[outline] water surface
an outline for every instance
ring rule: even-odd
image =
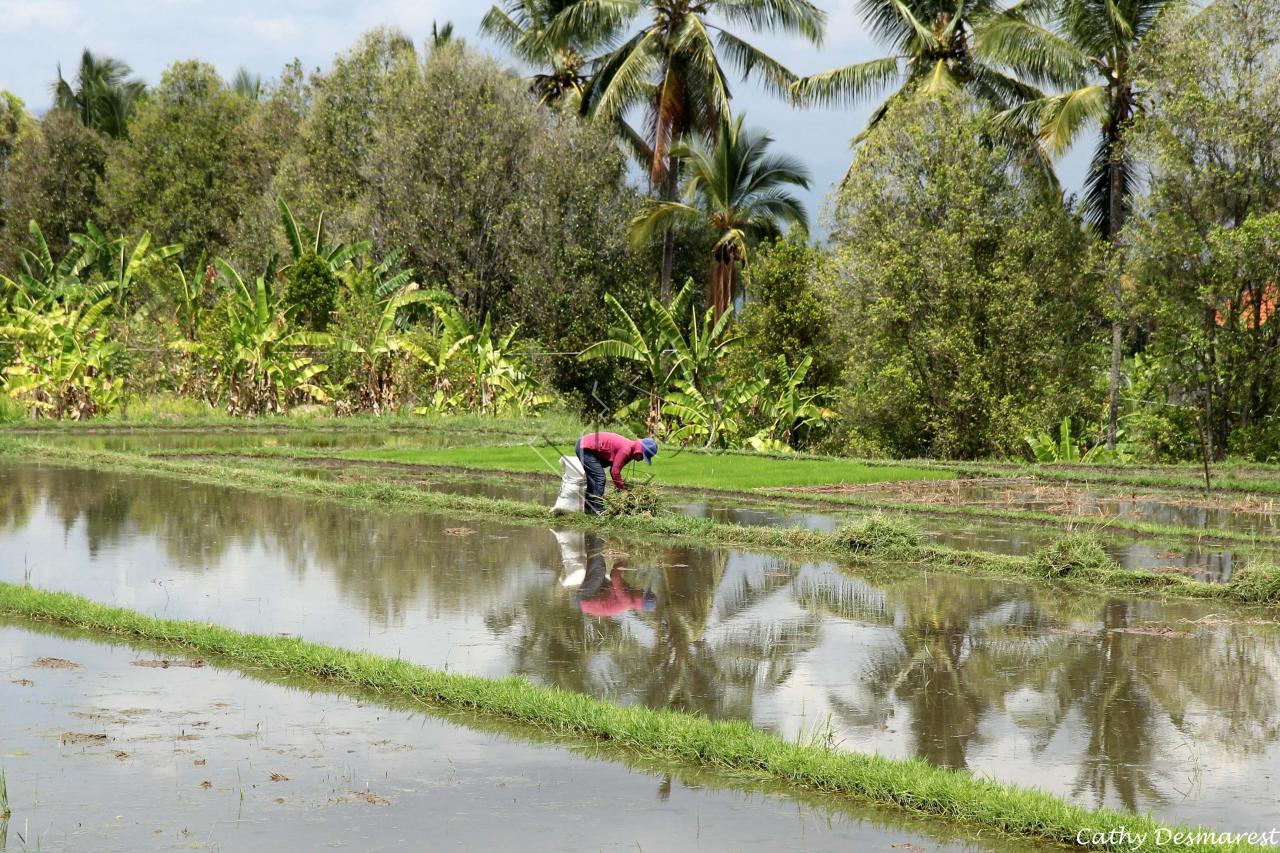
[[[1279,825],[1280,643],[1275,610],[1223,610],[1224,605],[1069,593],[1051,588],[876,565],[847,567],[723,549],[682,547],[644,540],[607,540],[577,532],[453,520],[446,515],[357,512],[340,506],[199,486],[153,476],[121,476],[48,467],[0,467],[0,578],[67,590],[159,615],[212,620],[241,630],[282,633],[400,656],[441,668],[490,675],[514,674],[621,702],[695,710],[713,717],[746,719],[787,737],[817,738],[850,749],[904,756],[1050,790],[1083,803],[1151,811],[1166,819],[1242,831]]]
[[[958,833],[830,797],[792,797],[758,787],[731,787],[694,770],[602,760],[597,750],[517,739],[499,728],[460,724],[462,719],[387,706],[352,693],[316,692],[305,684],[263,679],[209,666],[157,668],[157,654],[0,621],[4,741],[0,748],[13,815],[7,828],[9,849],[105,851],[217,849],[247,851],[344,849],[362,851],[436,850],[851,850],[1028,851],[1029,845],[967,843]],[[0,821],[0,848],[4,847],[6,827]]]

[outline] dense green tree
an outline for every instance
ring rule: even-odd
[[[1218,456],[1230,450],[1266,458],[1280,456],[1280,432],[1273,415],[1280,402],[1280,317],[1273,316],[1280,294],[1280,145],[1280,3],[1275,0],[1219,0],[1197,13],[1186,12],[1160,27],[1140,73],[1149,106],[1137,120],[1130,147],[1150,165],[1149,191],[1141,198],[1124,237],[1130,272],[1142,296],[1151,340],[1143,361],[1145,382],[1157,405],[1139,417],[1149,431],[1160,432],[1158,420],[1180,425],[1183,455],[1199,451],[1193,416],[1197,412],[1205,423],[1211,450]]]
[[[31,131],[33,122],[26,112],[24,102],[14,94],[6,90],[0,90],[0,264],[5,263],[5,230],[8,219],[5,195],[4,181],[10,158],[21,137]]]
[[[1115,246],[1129,210],[1136,182],[1135,165],[1124,139],[1140,103],[1135,56],[1172,0],[1055,0],[1023,0],[986,27],[981,34],[983,52],[1052,84],[1069,87],[1062,93],[1029,100],[1003,115],[1007,123],[1030,125],[1052,156],[1064,153],[1086,132],[1097,126],[1099,134],[1083,197],[1085,217],[1109,243]],[[1118,281],[1112,283],[1116,315],[1112,322],[1112,357],[1109,387],[1107,447],[1114,448],[1116,440],[1124,324],[1123,294]]]
[[[29,123],[29,119],[25,110],[24,102],[14,94],[6,90],[0,90],[0,175],[4,172],[7,166],[8,159],[17,143],[20,134]]]
[[[273,166],[266,138],[252,120],[257,104],[233,92],[210,66],[196,61],[171,65],[136,115],[130,137],[113,148],[108,159],[102,193],[106,218],[116,228],[127,233],[150,229],[160,242],[182,242],[190,254],[219,252],[227,246],[244,209],[269,181]]]
[[[351,50],[336,57],[332,69],[312,77],[298,98],[306,105],[298,125],[296,143],[291,146],[280,164],[273,194],[259,205],[260,224],[276,222],[275,196],[288,198],[300,221],[315,221],[323,211],[327,216],[330,229],[340,239],[368,233],[364,204],[367,187],[365,177],[375,132],[395,110],[393,77],[418,75],[418,58],[411,41],[397,30],[377,29],[363,35]]]
[[[784,237],[762,244],[753,254],[751,263],[744,271],[745,298],[741,321],[744,343],[734,357],[744,363],[743,375],[752,375],[757,364],[775,364],[780,357],[790,369],[796,367],[805,356],[812,356],[814,361],[806,375],[805,388],[812,389],[833,385],[839,377],[841,365],[833,344],[834,321],[830,292],[830,251],[824,247],[810,244],[798,229]]]
[[[627,289],[627,278],[635,278],[625,248],[625,222],[635,208],[635,195],[623,185],[623,164],[603,129],[586,126],[575,117],[537,108],[520,82],[491,62],[452,48],[434,52],[422,65],[390,76],[386,83],[396,106],[375,125],[374,144],[369,147],[360,181],[362,192],[357,203],[374,235],[385,245],[402,246],[424,282],[437,282],[450,289],[473,319],[492,312],[500,324],[519,322],[539,338],[561,324],[553,316],[560,310],[603,312],[602,296],[607,288]]]
[[[658,233],[669,231],[674,218],[704,223],[714,235],[707,299],[716,320],[728,310],[737,288],[740,267],[747,262],[749,251],[762,240],[778,237],[787,226],[807,232],[808,218],[803,204],[790,191],[791,187],[808,188],[808,170],[796,159],[767,152],[774,139],[761,131],[743,128],[744,116],[724,117],[712,147],[695,139],[673,147],[672,156],[681,161],[685,187],[685,201],[654,200],[632,223],[632,241],[645,245]]]
[[[992,143],[985,132],[989,117],[969,98],[958,95],[940,98],[922,97],[895,107],[866,142],[838,198],[833,232],[849,385],[845,415],[862,435],[893,452],[910,455],[971,457],[1020,451],[1023,435],[1085,408],[1099,352],[1090,323],[1096,299],[1091,279],[1081,273],[1085,238],[1040,175],[1007,147]]]
[[[73,82],[65,80],[59,67],[57,81],[52,85],[55,109],[73,114],[86,126],[114,138],[121,138],[127,135],[134,112],[146,94],[146,86],[142,81],[128,78],[133,71],[125,62],[109,57],[98,57],[85,48]]]
[[[583,99],[583,110],[616,126],[632,108],[644,110],[643,137],[648,154],[646,168],[651,186],[658,188],[661,199],[671,202],[677,196],[678,159],[673,150],[687,135],[713,139],[723,119],[730,115],[730,86],[721,61],[725,59],[749,79],[754,73],[767,89],[788,96],[796,75],[772,57],[728,30],[726,26],[745,25],[755,32],[777,31],[799,35],[816,44],[822,41],[826,14],[807,0],[711,0],[698,4],[650,0],[641,4],[574,3],[558,15],[551,28],[597,36],[623,32],[632,19],[641,18],[644,22],[616,48],[598,60]],[[668,297],[672,277],[675,231],[671,227],[664,230],[660,285],[662,298]]]
[[[0,176],[0,197],[4,202],[5,229],[0,235],[0,263],[10,268],[18,247],[27,241],[29,221],[34,220],[40,224],[51,252],[56,256],[62,256],[70,246],[70,234],[84,229],[99,203],[99,185],[107,158],[107,138],[81,124],[75,116],[54,110],[35,126],[28,128],[18,139],[5,171]]]

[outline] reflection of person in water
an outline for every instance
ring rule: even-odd
[[[576,595],[580,610],[585,614],[602,617],[612,617],[631,610],[650,612],[656,608],[657,599],[653,592],[634,589],[627,585],[623,577],[624,564],[621,559],[616,561],[612,572],[608,572],[603,552],[603,544],[599,537],[589,533],[587,537],[588,557],[585,577]]]

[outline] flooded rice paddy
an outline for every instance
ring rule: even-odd
[[[206,461],[217,457],[238,465],[271,465],[289,473],[310,478],[360,480],[375,477],[447,494],[514,500],[551,505],[558,494],[559,482],[554,476],[505,476],[491,472],[446,472],[417,465],[394,463],[371,467],[366,463],[323,457],[303,461],[287,457],[255,457],[233,454],[222,457],[200,456]],[[1093,533],[1122,567],[1175,573],[1208,583],[1226,582],[1247,559],[1246,554],[1280,560],[1280,548],[1256,545],[1244,549],[1203,541],[1160,541],[1150,537],[1108,529],[1105,525],[1066,519]],[[1062,526],[1000,518],[940,516],[924,514],[913,515],[922,526],[925,539],[936,545],[1024,557],[1061,537]],[[820,507],[790,508],[762,505],[768,499],[742,496],[695,499],[672,498],[668,509],[693,517],[746,526],[794,527],[830,533],[851,517],[866,515],[867,508]]]
[[[760,788],[733,788],[689,770],[611,760],[580,744],[530,741],[473,721],[393,706],[355,694],[318,691],[310,684],[243,675],[203,661],[166,660],[150,650],[106,645],[63,632],[0,620],[4,738],[0,748],[13,816],[0,824],[0,849],[61,851],[214,850],[255,851],[342,849],[384,851],[428,849],[523,850],[536,838],[538,850],[583,850],[1027,850],[1013,844],[977,845],[938,829],[825,797],[799,798]]]
[[[1273,610],[1221,610],[1223,605],[1067,593],[1044,586],[926,573],[903,567],[794,562],[774,556],[452,519],[432,514],[382,514],[143,476],[120,476],[52,467],[0,467],[0,579],[73,592],[157,615],[211,620],[240,630],[285,634],[398,656],[437,667],[486,675],[518,675],[619,702],[694,710],[718,718],[741,718],[788,737],[818,738],[844,749],[913,757],[1018,784],[1038,786],[1088,805],[1118,806],[1227,830],[1267,829],[1280,823],[1280,635]]]

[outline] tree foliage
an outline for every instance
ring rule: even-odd
[[[1041,178],[1008,149],[986,138],[984,116],[969,98],[958,97],[918,99],[891,112],[867,143],[838,199],[833,237],[837,255],[836,277],[847,357],[848,396],[845,413],[852,427],[891,451],[907,455],[968,457],[1022,452],[1022,437],[1084,406],[1098,355],[1091,314],[1096,295],[1088,277],[1081,274],[1084,242],[1079,226],[1068,217]]]
[[[232,91],[211,66],[193,61],[172,65],[134,117],[128,139],[110,149],[103,186],[103,202],[107,221],[118,231],[151,230],[162,242],[180,242],[193,252],[217,253],[226,249],[245,208],[269,181],[273,169],[262,137],[252,120],[255,104]]]
[[[1180,424],[1182,440],[1166,450],[1178,456],[1198,452],[1193,416],[1198,412],[1206,423],[1210,445],[1217,456],[1232,448],[1267,459],[1280,453],[1280,430],[1273,417],[1280,400],[1280,321],[1272,318],[1280,275],[1280,144],[1274,129],[1280,125],[1280,7],[1276,0],[1226,0],[1166,22],[1142,67],[1151,104],[1139,122],[1132,146],[1150,165],[1150,186],[1125,236],[1129,265],[1153,331],[1147,357],[1147,381],[1159,407],[1142,421],[1148,430],[1165,431],[1158,422]]]

